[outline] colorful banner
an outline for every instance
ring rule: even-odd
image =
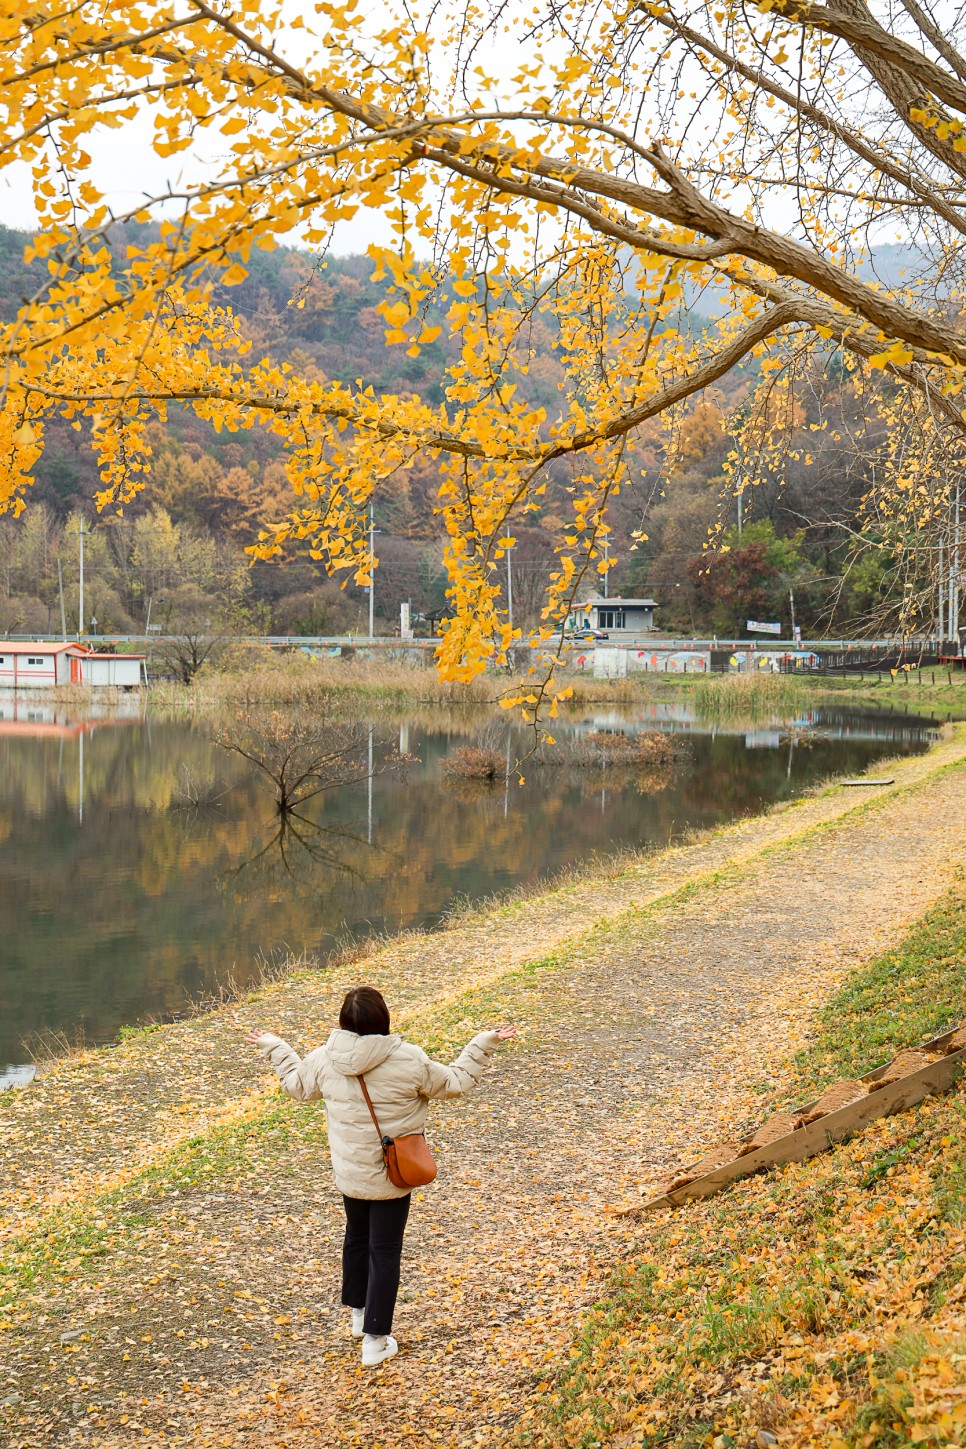
[[[780,635],[782,631],[782,627],[780,622],[762,622],[747,620],[747,628],[749,632],[756,632],[776,635]]]

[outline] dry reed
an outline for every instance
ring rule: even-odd
[[[710,675],[696,680],[688,695],[699,718],[708,722],[748,720],[755,723],[804,708],[815,698],[815,689],[793,676],[761,673],[737,673],[729,675]]]
[[[365,701],[367,706],[495,707],[511,679],[501,671],[492,670],[465,684],[440,680],[429,651],[418,661],[354,656],[312,658],[305,655],[274,651],[264,646],[249,646],[228,651],[215,666],[205,665],[188,687],[167,680],[152,685],[147,697],[150,712],[185,718],[212,718],[229,711],[280,708],[311,709],[324,699],[330,706]],[[559,677],[572,689],[571,703],[637,703],[651,692],[641,677],[631,680],[596,680],[592,676],[564,671]]]

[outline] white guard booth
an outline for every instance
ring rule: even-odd
[[[90,652],[78,648],[71,656],[71,683],[94,687],[112,687],[128,689],[138,688],[142,681],[142,666],[145,655],[120,655]]]
[[[622,678],[627,676],[628,658],[627,651],[622,648],[609,648],[598,645],[594,651],[594,677],[599,678]]]

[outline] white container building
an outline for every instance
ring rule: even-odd
[[[0,686],[32,688],[36,689],[68,684],[71,680],[70,652],[77,647],[69,643],[0,641]]]
[[[124,689],[136,689],[143,681],[143,667],[145,656],[108,654],[91,651],[77,652],[71,655],[70,667],[72,683],[95,687],[114,687]]]
[[[143,682],[144,656],[100,653],[77,643],[41,641],[29,642],[0,640],[0,687],[42,689],[71,684],[95,687],[136,688]]]

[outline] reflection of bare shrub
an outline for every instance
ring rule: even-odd
[[[178,811],[203,811],[217,808],[228,790],[213,774],[195,775],[186,763],[183,763],[171,796],[170,809]]]
[[[631,735],[602,731],[595,731],[583,737],[579,744],[575,763],[579,763],[582,755],[588,763],[597,763],[602,759],[622,764],[638,764],[652,766],[672,765],[677,757],[673,740],[667,735],[657,731],[650,731]]]
[[[462,805],[472,808],[478,815],[480,819],[487,819],[492,811],[498,811],[502,814],[503,791],[495,789],[496,781],[480,779],[462,779],[456,776],[450,776],[446,781],[446,794]]]
[[[658,794],[669,788],[675,777],[673,766],[662,763],[657,765],[641,764],[615,764],[606,768],[597,766],[581,771],[580,780],[583,792],[591,795],[603,789],[625,792],[633,790],[642,795]]]
[[[638,767],[633,771],[634,785],[640,794],[657,794],[668,788],[674,779],[673,769],[667,764],[663,763],[658,765]]]
[[[618,767],[646,767],[651,770],[667,770],[678,762],[679,747],[671,736],[657,731],[651,731],[630,735],[608,731],[594,731],[569,741],[558,741],[555,745],[542,749],[533,757],[534,763],[544,767],[577,767],[586,769],[612,771]]]
[[[604,789],[621,790],[634,789],[643,794],[658,793],[668,788],[674,777],[674,769],[681,757],[681,746],[671,736],[655,731],[627,735],[614,731],[594,731],[583,736],[542,749],[532,757],[532,763],[545,768],[566,768],[578,771],[581,788],[589,792]]]
[[[461,746],[454,750],[450,756],[441,764],[444,773],[457,779],[491,782],[503,778],[507,761],[502,753],[492,749],[472,746]]]

